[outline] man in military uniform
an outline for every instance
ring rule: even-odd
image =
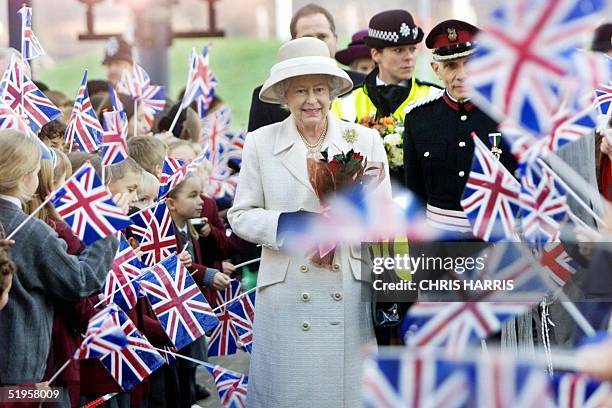
[[[516,164],[498,133],[498,123],[483,112],[470,101],[470,95],[465,83],[465,66],[468,56],[475,51],[474,38],[478,31],[473,25],[457,20],[447,20],[435,26],[426,38],[426,45],[433,53],[432,69],[445,85],[443,93],[419,101],[407,109],[404,140],[405,185],[427,203],[427,219],[432,225],[443,230],[458,233],[459,240],[472,238],[470,225],[460,204],[461,197],[471,169],[474,150],[474,143],[471,136],[473,131],[491,149],[493,141],[500,143],[496,148],[502,151],[500,160],[510,172],[514,172]]]

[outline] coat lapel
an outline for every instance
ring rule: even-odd
[[[307,154],[307,150],[301,139],[292,116],[291,115],[281,123],[275,138],[274,155],[277,155],[281,162],[295,178],[307,187],[311,191],[315,193],[313,188],[309,180],[306,161]]]

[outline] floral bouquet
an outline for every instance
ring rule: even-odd
[[[368,163],[365,157],[352,149],[347,152],[334,155],[330,161],[327,149],[321,152],[309,155],[307,159],[307,166],[310,182],[324,208],[326,202],[342,191],[358,186],[364,188],[378,185],[384,179],[384,168],[383,163]],[[310,258],[311,262],[317,266],[331,268],[335,251],[335,245],[319,245],[318,251]]]
[[[364,117],[359,120],[359,124],[377,130],[381,136],[386,153],[390,169],[393,170],[397,169],[403,166],[403,138],[404,126],[403,122],[397,120],[392,117],[386,117],[378,119],[378,120],[373,117]]]

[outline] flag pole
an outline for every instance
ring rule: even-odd
[[[6,239],[9,240],[31,219],[50,201],[54,194],[50,194],[37,208],[33,210],[33,211],[22,223],[17,226],[17,228],[12,231]]]
[[[546,168],[570,195],[590,214],[596,221],[602,225],[606,225],[605,221],[597,214],[593,210],[590,206],[587,205],[567,183],[542,159],[538,157],[537,161],[541,166]]]
[[[99,406],[103,404],[117,395],[119,393],[108,393],[86,404],[81,406],[81,408],[94,408]]]
[[[133,136],[136,137],[137,136],[138,124],[138,101],[136,98],[134,101],[134,111],[133,115],[134,123],[133,132]]]
[[[172,133],[178,121],[178,119],[183,108],[183,104],[184,96],[183,94],[183,100],[182,98],[181,103],[175,115],[168,131],[168,132]]]
[[[55,381],[59,375],[60,374],[64,371],[72,360],[70,357],[64,364],[63,364],[59,370],[55,372],[53,376],[51,377],[47,383],[47,385],[49,385]]]
[[[215,365],[207,362],[183,355],[167,350],[158,348],[153,345],[153,349],[166,354],[169,354],[175,357],[181,358],[186,360],[206,367],[213,368],[215,367]],[[224,370],[233,375],[238,376],[244,376],[244,374],[236,372],[237,371],[229,370],[224,368]]]
[[[224,307],[238,300],[256,290],[256,287],[253,287],[253,288],[241,294],[218,306],[214,309],[211,311],[215,312]]]
[[[108,299],[112,298],[113,295],[129,285],[133,282],[139,279],[147,274],[155,265],[154,266],[148,267],[142,270],[140,274],[132,279],[129,280],[124,284],[120,287],[114,290],[107,296],[103,296],[103,299],[98,302],[93,308],[96,308],[102,305]],[[179,255],[177,257],[184,253],[187,249],[189,245],[188,241]],[[166,258],[159,262],[163,262]],[[171,254],[168,258],[172,256]]]

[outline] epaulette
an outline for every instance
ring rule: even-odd
[[[417,78],[415,78],[415,82],[420,85],[422,85],[429,86],[434,88],[443,89],[443,87],[438,84],[433,83],[426,81],[421,80]]]
[[[443,89],[433,88],[428,95],[413,102],[409,104],[405,107],[404,111],[406,115],[412,110],[417,107],[425,105],[434,101],[442,97],[443,93],[444,93]]]

